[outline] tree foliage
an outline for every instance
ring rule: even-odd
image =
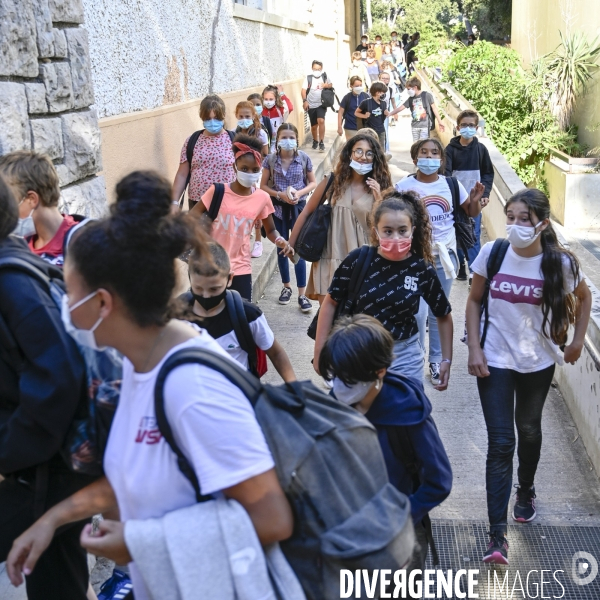
[[[469,20],[487,40],[494,39],[503,39],[511,34],[512,0],[458,0],[459,9]]]

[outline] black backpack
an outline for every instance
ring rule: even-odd
[[[491,282],[493,278],[499,271],[510,244],[508,240],[504,238],[497,238],[493,245],[486,265],[487,275],[484,294],[482,300],[481,310],[484,317],[484,324],[480,342],[481,349],[484,347],[485,342],[489,325],[489,321],[488,304]]]
[[[185,192],[187,189],[191,179],[191,167],[193,156],[194,149],[199,138],[203,134],[205,130],[203,129],[195,132],[190,136],[186,149],[186,157],[189,167],[189,172],[187,177],[185,186],[179,201],[180,209],[183,205],[183,203]],[[236,134],[234,131],[226,130],[232,142]]]
[[[322,107],[326,108],[331,108],[333,112],[337,112],[334,108],[335,100],[340,106],[340,102],[335,93],[334,88],[325,88],[321,90],[321,103]],[[307,92],[307,97],[312,85],[313,75],[308,75],[307,78],[308,83]],[[329,83],[326,73],[323,73],[322,77],[324,83]]]
[[[291,382],[279,386],[265,385],[228,358],[199,348],[188,348],[174,353],[164,363],[157,377],[155,391],[155,408],[158,427],[177,456],[182,472],[193,484],[199,502],[206,499],[201,493],[201,485],[189,462],[175,443],[164,410],[163,385],[170,372],[182,364],[202,364],[222,374],[242,391],[252,404],[275,462],[278,479],[294,513],[294,531],[290,538],[279,544],[310,600],[338,598],[340,591],[340,570],[366,569],[371,575],[374,569],[404,569],[411,559],[414,545],[414,532],[408,499],[389,483],[385,464],[375,428],[360,413],[329,396],[309,382]]]
[[[261,116],[261,120],[263,127],[267,133],[269,140],[269,144],[273,143],[272,142],[273,136],[273,130],[270,118],[267,116]]]

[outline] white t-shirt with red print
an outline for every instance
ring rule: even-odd
[[[563,365],[563,355],[558,346],[542,333],[543,316],[541,307],[544,278],[541,270],[542,254],[531,258],[520,257],[509,247],[498,273],[491,281],[488,303],[489,323],[484,348],[484,352],[488,365],[496,368],[509,369],[522,373],[529,373],[545,369],[555,363]],[[487,265],[493,242],[486,243],[472,265],[471,271],[487,278]],[[571,293],[578,284],[573,278],[569,260],[566,255],[563,260],[563,272],[566,292]],[[483,332],[484,318],[482,314],[480,334]],[[547,328],[549,334],[549,322]]]
[[[212,136],[203,134],[199,136],[192,156],[191,177],[188,189],[189,198],[193,202],[199,202],[210,186],[215,183],[230,183],[237,179],[233,165],[235,161],[231,139],[227,132],[224,128],[219,135]],[[180,163],[187,162],[187,152],[188,136],[183,145],[180,157]]]
[[[270,152],[275,152],[276,139],[277,131],[280,125],[286,121],[292,109],[291,105],[291,101],[288,100],[287,96],[282,96],[283,106],[281,109],[276,105],[271,108],[264,107],[261,115],[266,116],[270,119],[272,130],[272,136]]]

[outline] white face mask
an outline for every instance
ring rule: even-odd
[[[98,346],[95,337],[94,332],[103,320],[102,316],[98,319],[91,329],[87,330],[77,328],[72,322],[71,317],[71,312],[88,301],[96,295],[98,291],[94,291],[87,296],[76,303],[71,307],[69,307],[67,294],[62,297],[61,318],[66,331],[72,336],[79,345],[90,348],[94,350],[103,350],[104,348]]]
[[[415,95],[415,90],[413,89],[408,89],[406,90],[409,97],[414,97]]]
[[[339,378],[333,378],[333,392],[337,400],[347,405],[353,405],[363,400],[375,383],[375,389],[379,390],[381,386],[381,380],[377,380],[376,382],[359,382],[350,386],[345,385]]]
[[[13,233],[19,236],[26,238],[31,236],[35,234],[36,230],[32,215],[33,213],[33,208],[31,212],[27,217],[22,219],[20,218],[18,219],[18,223]]]
[[[361,175],[365,175],[369,173],[373,170],[373,163],[362,163],[355,161],[353,158],[350,163],[350,167],[356,172]]]
[[[360,86],[357,86],[352,88],[354,94],[359,95],[363,90],[364,89]]]
[[[256,187],[261,177],[261,173],[249,173],[237,171],[236,176],[238,183],[244,187],[248,188],[252,187]]]
[[[265,107],[269,109],[274,107],[275,105],[275,100],[268,100],[270,101],[265,101],[263,102]]]
[[[322,74],[322,71],[318,70],[313,70],[312,73],[315,78],[320,78]]]
[[[541,233],[541,230],[536,233],[536,229],[541,225],[541,222],[534,226],[506,225],[507,238],[511,245],[517,248],[525,248],[534,243]]]

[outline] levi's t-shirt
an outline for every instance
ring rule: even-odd
[[[367,314],[377,319],[392,335],[397,340],[405,340],[418,333],[418,326],[415,317],[418,311],[420,298],[424,299],[436,317],[445,316],[451,312],[451,307],[433,267],[415,255],[401,261],[391,261],[377,253],[367,271],[358,293],[353,314]],[[347,298],[349,285],[361,248],[351,251],[335,272],[329,290],[330,297],[338,304]]]
[[[252,274],[251,260],[250,237],[254,223],[258,219],[265,219],[275,211],[269,195],[261,189],[256,189],[249,196],[241,196],[232,191],[230,185],[226,184],[222,203],[218,214],[212,226],[211,235],[227,252],[231,262],[231,269],[234,275]],[[202,201],[207,210],[210,208],[215,188],[213,184],[202,197]]]
[[[543,254],[530,258],[519,257],[510,246],[508,249],[498,274],[491,280],[488,303],[489,319],[484,351],[488,365],[493,367],[514,370],[521,373],[529,373],[545,369],[555,363],[563,365],[563,355],[558,346],[542,333],[543,316],[542,311],[542,292],[544,280],[541,269]],[[471,266],[472,272],[487,278],[487,263],[494,242],[487,242]],[[568,257],[563,257],[563,268],[565,289],[569,294],[576,288],[579,282],[574,281]],[[484,316],[481,317],[480,335],[483,331]],[[547,328],[549,333],[549,322]]]

